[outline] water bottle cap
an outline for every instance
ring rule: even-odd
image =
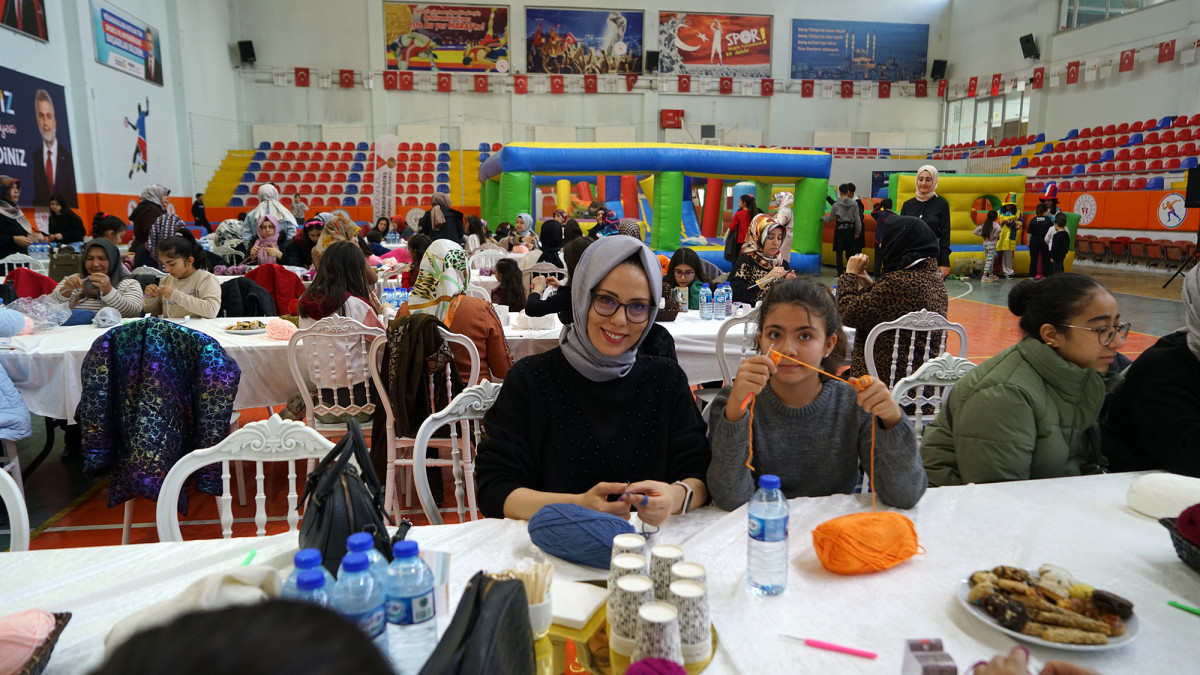
[[[372,536],[366,532],[359,532],[349,536],[347,540],[347,547],[350,552],[364,552],[372,548],[374,544]]]
[[[319,569],[308,569],[300,573],[297,578],[297,588],[301,591],[310,591],[324,587],[325,583],[325,576],[323,571]]]
[[[314,548],[304,548],[297,552],[294,557],[294,564],[297,569],[308,569],[320,566],[322,562],[322,557],[320,551]]]
[[[761,476],[760,475],[759,484],[760,489],[765,489],[770,490],[779,489],[781,484],[780,478],[776,475],[769,474],[765,474]]]
[[[369,566],[369,562],[365,554],[360,552],[351,552],[346,555],[342,562],[342,567],[345,572],[359,572],[367,570]]]
[[[419,547],[417,542],[409,540],[403,540],[396,542],[393,546],[393,554],[395,558],[408,558],[417,556],[419,552]]]

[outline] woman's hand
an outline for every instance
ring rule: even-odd
[[[860,253],[852,256],[846,261],[846,273],[856,275],[862,274],[867,268],[869,264],[869,257],[865,254]]]
[[[533,279],[531,284],[532,292],[538,293],[540,294],[545,291],[547,281],[545,277],[539,276]]]
[[[948,275],[950,271],[950,266],[938,266],[938,271],[942,279],[945,279]]]
[[[12,238],[14,243],[21,247],[28,247],[34,240],[29,237],[23,236],[15,236]]]
[[[275,247],[266,248],[266,252],[272,257],[278,259],[282,257],[282,253],[281,250]]]
[[[89,280],[95,288],[99,291],[101,295],[108,294],[112,289],[111,280],[107,274],[103,273],[94,273],[89,276]]]
[[[544,279],[546,284],[556,289],[560,288],[560,281],[555,277],[545,277]]]
[[[630,484],[626,488],[620,500],[628,506],[636,507],[641,521],[652,526],[658,526],[677,510],[675,503],[675,496],[683,493],[681,488],[660,481],[646,480]]]
[[[155,284],[151,284],[144,289],[144,298],[151,298],[158,297],[160,293],[160,287]]]
[[[619,516],[625,519],[629,518],[630,504],[622,500],[608,502],[608,495],[623,495],[629,485],[625,483],[601,482],[586,492],[576,496],[576,504],[597,511]]]
[[[731,422],[739,422],[746,413],[741,406],[743,400],[749,395],[756,395],[761,392],[777,369],[777,365],[767,355],[757,355],[744,360],[740,365],[731,388],[730,396],[725,409],[725,419]]]
[[[764,287],[785,276],[786,272],[783,267],[773,267],[759,280],[759,286]]]
[[[259,246],[256,245],[251,248],[249,252],[248,257],[252,258],[256,258],[260,250]]]
[[[1029,654],[1028,649],[1022,646],[1013,648],[1006,656],[997,655],[988,662],[979,662],[966,672],[975,675],[1027,675],[1028,669]],[[1099,675],[1097,671],[1072,664],[1065,661],[1052,661],[1046,663],[1039,675]]]
[[[175,288],[171,286],[161,286],[159,289],[159,293],[165,298],[169,300],[172,296],[175,291]]]
[[[849,378],[849,384],[855,388],[857,404],[867,412],[877,416],[882,423],[885,429],[890,429],[901,419],[902,415],[901,411],[888,389],[879,378],[865,377],[863,378]],[[869,380],[869,384],[864,387],[863,383]]]
[[[69,295],[82,287],[82,280],[79,275],[75,274],[64,278],[60,284],[61,292],[62,295]]]

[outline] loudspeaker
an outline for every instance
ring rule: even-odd
[[[649,50],[645,52],[645,62],[644,69],[646,73],[650,73],[657,72],[659,61],[659,51],[651,51]]]
[[[716,139],[716,124],[702,124],[700,128],[700,139]]]
[[[1040,53],[1038,49],[1033,34],[1027,34],[1020,37],[1019,41],[1022,52],[1024,58],[1029,59],[1040,59]]]
[[[946,60],[937,59],[933,61],[930,74],[930,79],[935,81],[940,80],[945,78],[947,64]]]
[[[1200,168],[1192,168],[1187,170],[1187,185],[1185,197],[1185,207],[1190,208],[1200,208]]]
[[[256,61],[255,53],[252,41],[246,40],[244,41],[239,41],[238,46],[241,62],[246,63],[254,64]]]

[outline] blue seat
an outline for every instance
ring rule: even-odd
[[[438,145],[438,151],[444,151],[448,152],[451,148],[449,143],[443,142]]]
[[[1073,175],[1078,174],[1083,174],[1086,172],[1086,168],[1084,164],[1078,164],[1074,166],[1071,172]]]
[[[441,162],[436,165],[436,171],[441,172],[447,172],[450,170],[450,166],[448,162]]]
[[[1133,133],[1127,143],[1126,143],[1121,147],[1129,147],[1141,144],[1144,140],[1144,137],[1142,133]]]
[[[1040,133],[1035,137],[1034,142],[1039,143],[1045,142],[1045,135],[1044,133]]]
[[[1024,153],[1019,145],[1013,148],[1009,156],[1020,156]]]
[[[490,144],[486,143],[480,143],[478,147],[478,151],[482,153],[482,152],[486,152],[490,151]]]
[[[1113,149],[1107,149],[1102,152],[1101,156],[1099,161],[1103,162],[1114,161],[1115,157],[1115,153]]]
[[[1159,176],[1148,179],[1145,189],[1148,190],[1162,190],[1164,185],[1163,177]]]
[[[360,173],[350,173],[347,177],[347,183],[358,183],[362,181]]]
[[[1054,150],[1054,143],[1046,143],[1042,148],[1037,154],[1043,154],[1055,151]]]
[[[440,173],[436,175],[436,180],[435,182],[440,184],[445,183],[449,183],[449,175],[446,173]]]
[[[1078,138],[1079,130],[1076,128],[1068,131],[1067,135],[1066,135],[1065,139],[1069,140]]]
[[[886,148],[882,148],[884,149],[880,149],[880,156],[890,156],[890,150]]]
[[[436,187],[436,192],[446,194],[450,194],[450,189],[449,185],[441,184]]]
[[[450,162],[451,160],[450,154],[447,152],[442,152],[438,154],[436,161],[439,162]]]
[[[489,153],[483,152],[481,152],[478,157],[478,161],[481,163],[485,162],[490,157]]]
[[[249,186],[243,183],[236,186],[234,192],[235,195],[249,195]],[[253,181],[252,177],[250,180]]]
[[[258,146],[258,150],[271,150],[271,143],[266,141],[262,141]]]
[[[227,205],[230,207],[240,207],[245,206],[241,197],[232,197]]]
[[[976,142],[976,147],[984,147],[985,145],[985,141],[981,140]]]
[[[256,161],[252,161],[247,167],[247,172],[258,172],[262,170],[260,163]]]
[[[1027,168],[1029,164],[1028,162],[1028,158],[1023,157],[1017,162],[1016,168]]]
[[[356,206],[356,198],[351,196],[347,196],[342,198],[342,206],[350,207]]]
[[[363,163],[359,162],[354,162],[350,168],[351,171],[358,172],[364,171],[364,167]]]
[[[353,157],[353,161],[358,162],[362,162],[367,160],[366,153],[362,152],[357,152]]]
[[[366,142],[358,142],[355,150],[362,151],[368,151],[370,147]]]
[[[1192,156],[1183,158],[1179,166],[1179,170],[1184,170],[1194,168],[1198,166],[1197,157]]]
[[[350,184],[345,186],[344,190],[345,194],[350,195],[354,195],[358,194],[358,185]]]
[[[241,179],[242,182],[252,182],[256,179],[254,173],[246,172],[248,173],[244,173]]]

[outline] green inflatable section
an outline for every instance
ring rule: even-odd
[[[651,239],[655,248],[664,251],[674,251],[680,248],[684,177],[682,172],[661,172],[654,175],[653,192],[653,221],[650,225]]]
[[[497,216],[497,223],[501,220],[515,222],[517,215],[521,213],[533,213],[532,199],[533,183],[532,175],[527,172],[506,172],[501,174],[499,186],[499,212]]]
[[[499,200],[500,182],[497,180],[487,180],[482,184],[481,205],[481,214],[483,219],[488,222],[490,228],[494,231],[501,220],[499,216],[500,211],[499,206]]]
[[[792,250],[798,253],[814,255],[820,255],[821,249],[823,223],[821,219],[825,211],[825,197],[828,187],[828,178],[803,178],[795,182],[793,210],[793,239]]]

